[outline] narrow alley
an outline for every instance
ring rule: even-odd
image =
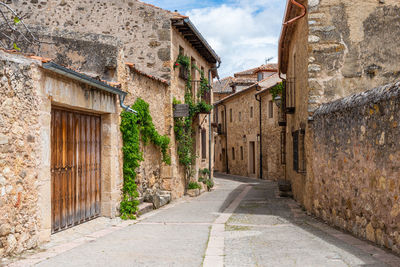
[[[307,215],[292,198],[280,198],[276,182],[218,174],[215,180],[216,184],[215,190],[195,198],[186,198],[144,215],[137,221],[125,221],[115,225],[111,225],[93,233],[88,233],[77,239],[70,239],[51,248],[29,256],[25,256],[9,266],[25,266],[29,265],[46,266],[60,266],[68,262],[68,266],[400,266],[400,259],[382,249],[337,230]],[[67,231],[80,232],[79,227],[85,227],[85,224],[51,236],[53,241],[69,235]],[[96,220],[89,223],[95,224]]]

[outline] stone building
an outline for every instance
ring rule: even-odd
[[[18,253],[50,238],[50,234],[98,216],[118,217],[122,183],[122,142],[119,128],[122,99],[124,105],[129,106],[139,97],[148,102],[155,127],[160,134],[170,137],[171,166],[162,163],[160,150],[153,145],[143,146],[144,160],[138,170],[137,184],[141,199],[148,201],[167,196],[167,200],[182,197],[186,191],[187,181],[183,167],[179,163],[174,132],[173,99],[183,100],[186,81],[180,75],[180,70],[172,68],[179,54],[184,54],[211,79],[216,76],[220,59],[188,18],[138,1],[69,1],[61,0],[26,4],[20,1],[11,1],[11,6],[21,14],[27,15],[25,21],[33,30],[40,40],[48,40],[39,48],[33,45],[21,44],[23,50],[48,59],[46,64],[21,55],[3,53],[2,58],[3,65],[10,70],[4,75],[1,96],[2,110],[0,114],[0,202],[7,205],[0,205],[0,255]],[[86,129],[93,128],[98,130],[87,133],[94,138],[91,162],[95,163],[93,186],[96,193],[93,198],[86,191],[80,195],[96,200],[89,210],[90,218],[81,218],[78,222],[65,220],[60,223],[53,218],[60,213],[51,203],[62,198],[51,193],[51,184],[59,181],[49,162],[52,141],[49,130],[67,126],[66,134],[59,137],[67,144],[74,138],[68,139],[72,132],[68,123],[71,117],[88,118]],[[194,169],[208,168],[213,148],[208,146],[210,114],[198,114],[194,120],[195,152],[197,156]],[[72,168],[70,162],[62,161],[61,167],[67,172]],[[79,191],[70,190],[71,199],[80,199]],[[102,87],[115,89],[117,96],[109,92],[103,93]],[[17,105],[16,113],[11,118],[6,110],[13,110],[13,105]],[[16,90],[23,94],[23,98],[13,99]],[[199,73],[193,72],[194,83],[198,83]],[[22,87],[25,83],[33,89],[23,91]],[[61,122],[61,126],[51,128],[52,123]],[[48,62],[53,68],[48,70],[45,66]],[[26,118],[27,114],[33,117],[32,121]],[[10,137],[11,131],[15,131],[15,137]],[[62,148],[60,144],[55,144],[57,150]],[[153,206],[158,207],[160,201],[156,202]],[[207,101],[212,102],[212,94]],[[85,79],[91,81],[88,86]]]
[[[398,85],[389,84],[399,80],[398,61],[400,50],[397,43],[399,37],[398,16],[400,9],[400,3],[394,0],[382,1],[350,1],[340,0],[302,1],[288,1],[279,46],[279,70],[286,83],[285,96],[282,110],[286,115],[285,173],[287,179],[291,181],[294,197],[303,204],[308,211],[341,228],[394,250],[400,253],[400,219],[398,205],[399,186],[397,164],[397,144],[393,139],[397,133],[398,118],[393,112],[398,104]]]
[[[51,233],[83,222],[98,216],[114,217],[117,212],[115,208],[120,200],[120,190],[123,179],[121,173],[121,149],[119,129],[119,112],[118,96],[125,96],[126,92],[51,62],[42,61],[36,57],[27,57],[0,51],[0,60],[3,70],[1,77],[0,150],[0,255],[16,253],[35,247],[38,243],[49,239]],[[82,196],[73,200],[70,195],[75,193]],[[76,174],[81,179],[74,179]]]
[[[222,172],[249,177],[268,179],[276,179],[282,176],[282,167],[280,163],[280,129],[277,123],[278,110],[272,101],[272,96],[267,90],[274,86],[280,81],[276,68],[265,71],[272,74],[246,88],[240,90],[214,103],[215,109],[215,123],[217,126],[217,135],[214,140],[215,146],[215,170]],[[251,74],[257,77],[257,69],[254,69],[255,74]],[[261,74],[259,77],[264,78]]]
[[[230,76],[214,82],[213,85],[212,90],[213,88],[213,98],[214,102],[216,102],[228,96],[233,93],[232,87],[230,85],[232,82],[234,78]]]

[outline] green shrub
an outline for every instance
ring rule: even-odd
[[[191,181],[193,182],[189,182],[188,188],[189,190],[194,189],[201,189],[201,187],[199,183],[195,182]]]

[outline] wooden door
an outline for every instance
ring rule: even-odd
[[[250,142],[249,145],[249,160],[250,174],[255,174],[256,165],[255,162],[255,142]]]
[[[101,187],[101,127],[101,117],[91,114],[87,114],[55,108],[52,108],[51,147],[52,211],[52,234],[97,217],[100,215]]]

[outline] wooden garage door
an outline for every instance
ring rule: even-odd
[[[92,114],[87,114],[55,108],[52,108],[51,154],[52,204],[52,232],[54,233],[84,222],[94,218],[100,215],[101,177],[101,133],[100,129],[101,125],[101,121],[100,117]]]

